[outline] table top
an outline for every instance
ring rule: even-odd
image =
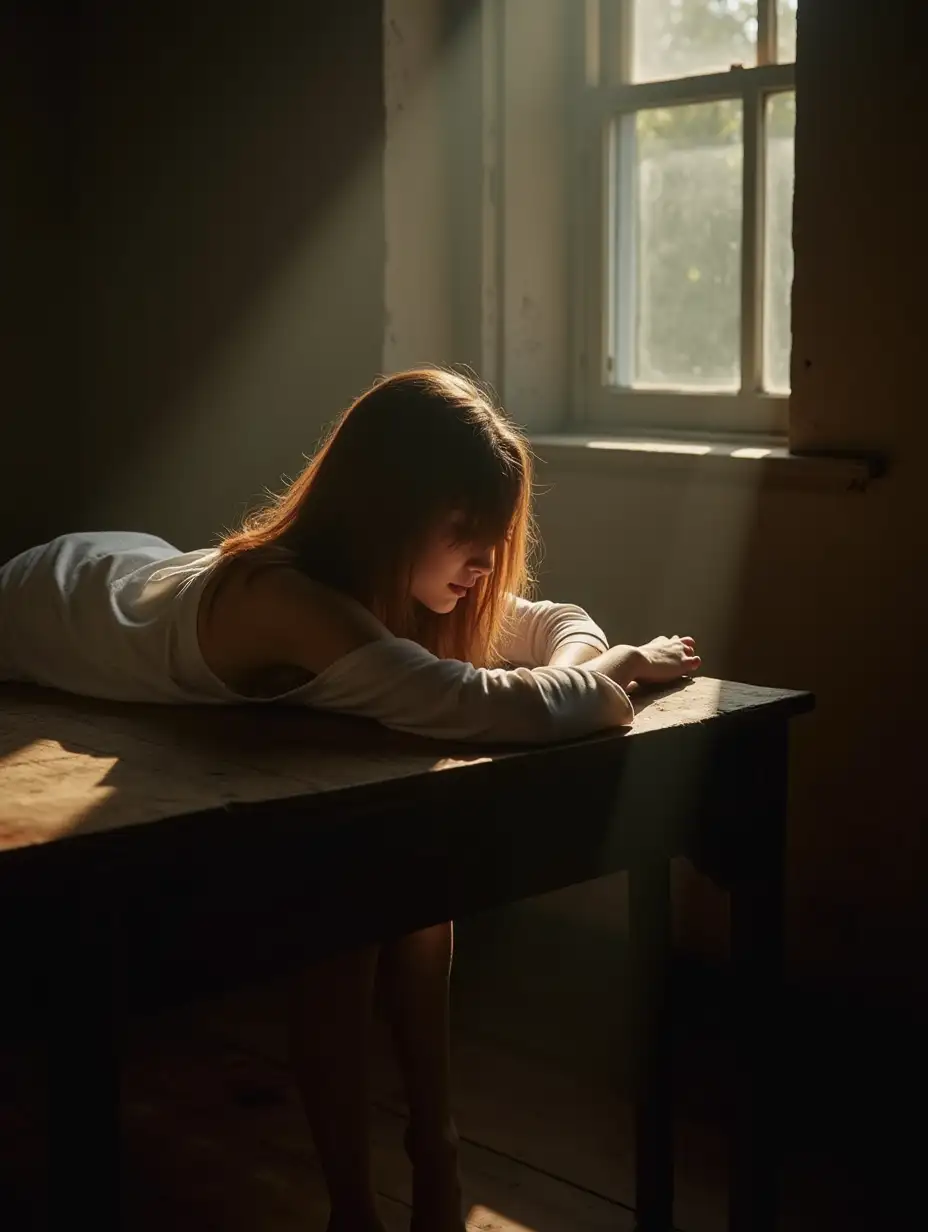
[[[473,767],[560,757],[568,772],[574,752],[598,741],[608,756],[648,736],[726,722],[740,724],[755,718],[787,718],[812,708],[812,694],[698,677],[662,691],[638,694],[634,727],[559,745],[491,749],[403,735],[370,723],[279,706],[187,707],[113,704],[23,685],[0,684],[0,855],[72,837],[144,825],[222,808],[301,799],[319,803],[359,797],[376,804],[378,792],[416,791],[427,778],[468,773]]]

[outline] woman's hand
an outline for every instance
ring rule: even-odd
[[[667,683],[698,670],[701,664],[700,658],[695,652],[695,645],[693,637],[672,635],[672,637],[660,636],[637,649],[643,658],[643,663],[634,679],[641,683]]]
[[[584,663],[585,667],[601,672],[623,688],[627,688],[634,683],[669,683],[698,669],[702,661],[695,653],[693,638],[674,636],[669,638],[661,636],[642,646],[618,645]]]

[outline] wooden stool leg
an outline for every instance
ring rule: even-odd
[[[53,1231],[87,1223],[97,1232],[114,1232],[121,1227],[121,1199],[119,1129],[119,1039],[122,1016],[121,928],[116,913],[104,910],[84,897],[50,941],[49,952],[46,1035],[48,1051],[48,1210]]]
[[[750,821],[751,846],[742,872],[734,878],[731,888],[731,946],[733,970],[737,1084],[732,1131],[729,1232],[774,1232],[777,1222],[777,1201],[783,1137],[779,1063],[783,1042],[781,1015],[784,926],[784,856],[785,842],[788,732],[785,722],[772,732],[764,731],[756,749],[756,782],[764,785],[763,799],[756,812],[752,806]]]
[[[636,1133],[636,1198],[637,1232],[672,1232],[673,1202],[673,1147],[671,1069],[671,1020],[669,1000],[669,966],[671,942],[670,870],[667,858],[656,857],[633,865],[629,872],[629,911],[634,1025]]]

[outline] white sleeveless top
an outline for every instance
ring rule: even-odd
[[[415,642],[387,635],[342,657],[307,684],[274,697],[254,698],[239,694],[218,679],[204,661],[197,636],[197,606],[220,552],[216,548],[182,552],[160,538],[131,531],[68,534],[26,551],[0,567],[0,680],[28,681],[83,695],[119,701],[175,703],[263,704],[284,702],[371,718],[397,730],[450,739],[531,742],[564,739],[632,723],[635,713],[626,692],[604,675],[586,668],[554,668],[546,665],[557,648],[575,642],[606,650],[606,636],[583,610],[573,605],[510,598],[508,660],[514,667],[486,669],[456,660],[439,659]]]

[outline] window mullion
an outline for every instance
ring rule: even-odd
[[[597,0],[599,5],[597,28],[599,43],[599,81],[601,85],[616,86],[632,80],[633,41],[633,0]]]
[[[615,63],[616,81],[624,83],[633,81],[634,53],[634,11],[633,0],[617,0],[618,10],[617,20],[618,24],[616,32],[617,40],[617,59]]]
[[[634,359],[637,326],[636,291],[638,283],[637,218],[638,209],[637,162],[637,136],[634,114],[626,114],[616,118],[612,126],[612,174],[614,213],[610,223],[615,256],[612,263],[614,282],[611,295],[614,317],[610,324],[610,350],[607,354],[606,373],[607,384],[629,386],[634,380]]]
[[[743,143],[741,322],[741,393],[757,392],[762,386],[761,362],[763,271],[762,253],[764,190],[764,152],[763,129],[764,94],[759,89],[748,87],[743,97]]]
[[[758,20],[757,63],[762,66],[776,63],[778,58],[777,13],[777,0],[758,0]]]
[[[600,85],[603,80],[602,64],[603,50],[601,0],[584,0],[584,13],[582,34],[583,56],[583,70],[581,80],[583,86],[592,88]],[[568,28],[577,36],[575,18],[568,8],[566,12]]]

